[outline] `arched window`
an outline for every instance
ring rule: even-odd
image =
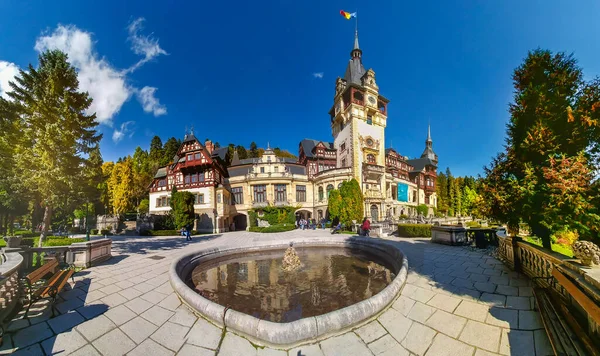
[[[319,187],[318,191],[319,201],[322,201],[324,197],[324,193],[322,185],[321,187]]]
[[[334,189],[334,186],[331,184],[329,184],[326,189],[327,195],[328,199],[329,197],[330,191]]]
[[[368,154],[367,157],[367,163],[371,164],[375,164],[376,163],[375,156],[372,154]]]

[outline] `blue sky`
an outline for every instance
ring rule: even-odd
[[[182,137],[186,127],[194,127],[197,136],[226,144],[231,142],[248,146],[254,140],[261,146],[279,146],[297,154],[298,142],[305,137],[331,141],[328,111],[332,105],[335,78],[344,74],[353,41],[354,23],[341,18],[339,10],[358,11],[364,66],[375,70],[381,93],[390,99],[386,144],[411,157],[420,155],[424,147],[427,123],[431,121],[434,149],[439,156],[441,170],[449,166],[455,175],[477,175],[495,153],[502,149],[512,92],[511,74],[530,50],[539,47],[557,51],[574,52],[588,79],[600,74],[600,48],[596,39],[600,34],[600,2],[581,0],[575,5],[563,0],[493,1],[380,1],[367,3],[363,1],[238,1],[220,2],[115,1],[64,1],[60,2],[3,0],[0,7],[0,91],[15,68],[37,62],[38,51],[48,48],[61,48],[70,54],[95,102],[104,137],[101,144],[104,160],[111,160],[132,153],[137,144],[148,149],[150,139],[155,133],[165,140],[171,136]]]

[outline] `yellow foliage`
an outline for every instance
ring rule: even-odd
[[[565,246],[571,246],[578,240],[579,236],[578,232],[573,230],[564,229],[564,230],[558,232],[553,235],[553,240],[558,244]]]

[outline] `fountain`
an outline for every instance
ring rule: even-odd
[[[212,247],[189,252],[174,261],[170,270],[171,284],[183,302],[204,318],[246,337],[258,345],[286,347],[324,339],[343,330],[355,327],[368,321],[391,305],[398,296],[406,280],[408,265],[407,259],[397,247],[377,240],[350,236],[326,236],[322,237],[296,237],[293,243],[288,240],[265,241],[258,239],[250,239],[235,246]]]
[[[297,253],[293,246],[293,242],[290,242],[289,246],[285,253],[283,257],[282,264],[282,269],[286,272],[294,272],[298,270],[303,267],[303,266]]]

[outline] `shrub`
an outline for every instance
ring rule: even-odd
[[[404,214],[401,214],[399,218],[402,219],[408,219],[408,216]]]
[[[112,235],[112,234],[111,230],[105,229],[101,229],[100,231],[100,235]]]
[[[280,225],[273,225],[268,227],[262,228],[264,229],[260,232],[267,233],[284,232],[293,230],[295,229],[295,225],[291,224],[282,224]]]
[[[427,205],[423,204],[416,206],[416,208],[417,212],[421,215],[425,216],[426,218],[428,215],[428,213],[429,209]]]
[[[574,244],[579,238],[579,235],[577,231],[573,231],[566,229],[560,231],[555,233],[552,237],[552,241],[557,244],[565,246],[570,246]]]
[[[398,224],[398,235],[402,237],[431,237],[431,225],[425,224]]]
[[[263,232],[261,231],[265,228],[256,226],[251,226],[250,228],[249,226],[249,231],[252,232]]]
[[[91,235],[97,235],[99,234],[99,230],[97,229],[91,229],[90,232]]]
[[[480,222],[474,221],[468,221],[470,222],[466,222],[466,226],[469,227],[473,227],[478,228],[482,226],[478,223]]]
[[[140,237],[141,236],[181,236],[181,234],[180,230],[143,230],[139,232]],[[191,235],[195,235],[202,234],[196,230],[191,230],[190,233]]]
[[[72,226],[68,228],[68,232],[71,234],[74,234],[79,233],[83,230],[79,227],[74,227]]]
[[[22,246],[26,246],[31,247],[37,246],[37,239],[32,237],[33,238],[22,238],[20,245]]]
[[[66,246],[70,245],[74,243],[83,242],[87,241],[86,240],[82,238],[70,238],[62,237],[64,238],[59,238],[47,239],[44,244],[44,246]]]

